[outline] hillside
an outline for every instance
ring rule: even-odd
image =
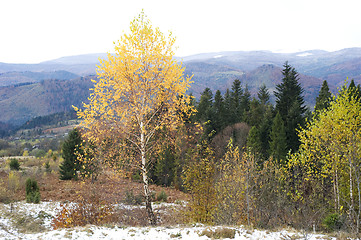
[[[78,75],[67,71],[61,70],[56,70],[58,71],[47,72],[41,71],[43,72],[33,72],[29,71],[19,72],[14,72],[16,71],[10,72],[0,73],[0,86],[5,86],[26,83],[30,83],[38,82],[49,79],[68,80],[73,79],[79,77]]]
[[[94,84],[90,81],[91,77],[87,77],[85,78],[79,78],[67,81],[57,80],[49,80],[36,83],[18,85],[14,86],[0,87],[0,108],[2,113],[0,116],[0,122],[10,123],[14,125],[20,125],[34,117],[47,115],[58,112],[67,111],[71,109],[72,105],[81,106],[81,103],[86,100],[89,95],[89,90]]]

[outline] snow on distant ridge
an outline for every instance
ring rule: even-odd
[[[301,57],[304,57],[313,55],[313,53],[308,52],[304,52],[302,53],[301,53],[295,56]]]
[[[219,58],[224,56],[222,55],[217,55],[213,56],[213,58]]]

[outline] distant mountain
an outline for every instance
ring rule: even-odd
[[[22,72],[17,72],[11,71],[13,72],[0,73],[0,86],[6,86],[15,84],[19,84],[29,82],[39,82],[45,80],[51,79],[66,80],[73,79],[79,77],[79,76],[73,73],[61,70],[57,70],[59,71],[47,72],[32,72],[28,71]]]
[[[272,95],[276,85],[281,82],[283,65],[287,61],[299,72],[300,82],[304,89],[305,100],[308,105],[313,106],[323,80],[328,80],[332,91],[336,93],[336,87],[342,85],[347,77],[355,80],[356,84],[361,83],[361,48],[354,48],[331,52],[316,50],[294,53],[275,53],[267,51],[231,52],[205,53],[176,59],[183,62],[186,69],[185,74],[194,76],[190,91],[198,98],[205,87],[209,87],[214,93],[218,89],[224,93],[226,89],[231,87],[232,83],[235,79],[240,79],[244,88],[247,84],[250,91],[255,94],[261,84],[266,84]],[[72,105],[80,106],[82,102],[87,101],[89,90],[93,85],[90,74],[94,78],[95,70],[100,58],[107,58],[105,53],[65,57],[36,64],[12,64],[0,63],[0,121],[5,124],[20,125],[32,118],[70,110]]]
[[[53,64],[70,65],[75,65],[92,64],[90,65],[98,64],[99,62],[99,58],[102,59],[108,58],[106,53],[96,53],[94,54],[88,54],[72,56],[63,57],[56,59],[43,62],[39,63],[42,64],[50,64],[55,65]]]
[[[89,94],[89,90],[93,85],[89,77],[81,78],[66,81],[58,80],[49,80],[36,83],[15,85],[3,87],[0,87],[0,110],[2,114],[0,116],[0,121],[9,124],[16,125],[20,125],[32,118],[70,110],[72,105],[80,107],[83,101],[85,103]]]

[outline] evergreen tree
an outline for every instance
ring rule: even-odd
[[[69,134],[67,138],[64,142],[62,146],[62,156],[64,160],[62,163],[59,167],[60,179],[63,180],[77,179],[76,171],[78,171],[80,167],[80,165],[77,159],[77,157],[76,152],[80,151],[79,148],[82,142],[81,134],[77,128],[74,128],[73,130],[69,132]]]
[[[351,92],[350,96],[353,97],[355,97],[359,102],[361,99],[361,88],[360,84],[356,86],[356,85],[353,79],[352,79],[350,84],[348,88],[348,91],[352,91]]]
[[[242,118],[243,110],[241,100],[242,102],[243,91],[242,89],[240,80],[237,79],[233,82],[232,89],[230,96],[231,97],[230,114],[230,118],[231,124],[241,122]]]
[[[255,98],[254,97],[250,103],[250,108],[244,117],[244,121],[251,126],[259,126],[263,118],[264,111],[263,107],[259,101]]]
[[[259,99],[261,104],[264,105],[268,104],[269,103],[270,95],[267,88],[265,84],[261,84],[263,85],[259,88],[259,90],[257,94],[258,99]]]
[[[304,99],[302,95],[304,91],[300,85],[297,71],[286,62],[284,65],[284,68],[282,72],[283,76],[282,83],[277,85],[274,93],[276,97],[276,110],[280,115],[284,123],[286,135],[287,143],[287,149],[291,149],[293,152],[297,150],[300,144],[298,138],[296,129],[304,124],[304,115],[306,111],[306,107],[304,104]]]
[[[211,90],[209,89],[211,88],[206,88],[202,93],[197,108],[197,120],[203,122],[209,121],[212,115],[211,112],[212,112],[213,100],[213,95]]]
[[[250,130],[247,139],[247,145],[250,149],[252,153],[257,154],[261,153],[262,148],[261,135],[259,129],[255,126],[253,126]]]
[[[260,124],[259,128],[261,143],[261,152],[264,159],[268,159],[269,158],[270,150],[270,144],[269,146],[270,140],[270,133],[272,128],[273,120],[273,109],[272,105],[268,104],[263,115],[263,118]]]
[[[165,146],[159,154],[157,161],[155,164],[154,171],[154,180],[156,184],[160,185],[169,186],[173,183],[175,175],[176,159],[174,146],[168,145],[169,146]]]
[[[326,80],[324,80],[322,86],[318,95],[316,99],[316,103],[314,108],[314,112],[316,113],[324,109],[326,109],[329,107],[331,99],[331,92],[330,92],[328,84]]]
[[[209,138],[213,137],[213,131],[215,130],[214,123],[213,100],[213,96],[212,91],[208,88],[206,88],[202,93],[199,103],[197,107],[197,115],[196,119],[201,123],[205,123],[204,130],[204,137]]]
[[[213,119],[213,125],[216,132],[220,132],[223,129],[224,125],[224,103],[223,98],[220,91],[218,89],[214,97],[213,111],[214,115]]]
[[[224,95],[224,113],[223,117],[224,123],[224,127],[231,125],[233,121],[232,120],[232,103],[231,94],[229,89],[227,89]]]
[[[280,113],[277,113],[276,117],[274,118],[270,135],[270,154],[278,163],[282,163],[285,159],[287,152],[287,142],[285,129],[283,120],[282,119]]]
[[[251,95],[249,91],[248,87],[246,84],[244,91],[244,92],[241,98],[241,102],[242,116],[241,120],[245,121],[245,117],[248,112],[250,109]]]

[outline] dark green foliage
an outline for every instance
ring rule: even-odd
[[[214,97],[213,112],[214,116],[213,117],[213,125],[214,129],[217,133],[221,131],[225,126],[225,121],[224,116],[225,112],[224,105],[224,101],[220,91],[218,89]]]
[[[316,99],[316,103],[314,109],[315,113],[316,113],[324,109],[327,109],[329,106],[331,99],[331,93],[328,84],[326,80],[324,80],[321,88],[319,94]]]
[[[329,214],[323,221],[323,223],[326,229],[331,232],[340,230],[343,225],[343,222],[341,216],[337,213],[331,213],[333,214]]]
[[[285,130],[287,142],[287,149],[291,149],[293,152],[297,151],[300,143],[299,142],[296,129],[304,124],[304,115],[306,111],[306,107],[304,104],[304,98],[302,95],[304,91],[299,83],[299,79],[297,71],[286,62],[284,65],[284,68],[282,72],[283,76],[282,83],[277,85],[274,93],[276,97],[276,104],[275,109],[280,115],[284,123]]]
[[[262,121],[261,122],[259,128],[261,143],[262,144],[261,151],[262,154],[264,159],[268,159],[269,155],[269,152],[270,134],[273,122],[273,109],[271,105],[268,105],[265,110]]]
[[[245,113],[244,118],[245,122],[251,126],[259,126],[263,119],[264,110],[265,110],[262,104],[255,98],[254,97],[250,103],[250,107],[248,111],[248,112]]]
[[[40,116],[33,118],[25,123],[21,126],[20,125],[19,129],[31,129],[36,127],[40,127],[45,125],[49,125],[58,124],[61,122],[66,121],[77,118],[76,112],[72,109],[72,110],[65,112],[61,112],[48,115],[44,116]]]
[[[248,87],[246,84],[244,91],[244,92],[241,98],[241,107],[242,111],[241,120],[244,121],[244,117],[250,109],[251,94],[250,93],[248,89]]]
[[[163,202],[167,202],[167,197],[168,197],[164,190],[162,190],[157,196],[156,200],[159,201]]]
[[[126,192],[125,190],[125,195],[124,202],[129,205],[141,205],[144,200],[145,200],[143,195],[141,194],[134,195],[133,191],[131,190],[127,190]]]
[[[257,153],[261,153],[262,149],[261,135],[259,129],[255,126],[253,126],[250,130],[247,139],[247,145],[249,149],[250,147],[251,152],[256,154]]]
[[[156,184],[166,186],[171,186],[171,185],[174,181],[176,166],[176,157],[174,153],[174,147],[170,146],[166,146],[161,153],[160,153],[154,168],[154,177],[153,179]]]
[[[284,161],[287,153],[287,143],[285,129],[283,121],[280,114],[278,112],[275,118],[274,118],[272,127],[270,135],[270,155],[273,156],[274,160],[280,163]]]
[[[212,91],[208,88],[206,88],[202,93],[197,108],[197,120],[200,121],[204,122],[210,119],[212,115],[213,97]]]
[[[260,101],[262,105],[265,105],[269,103],[270,95],[267,88],[265,84],[261,84],[263,85],[259,88],[258,94],[257,92],[257,96]]]
[[[29,203],[39,203],[40,201],[40,193],[38,185],[36,180],[34,180],[30,178],[29,177],[26,181],[25,186],[26,184],[26,201]]]
[[[244,111],[242,104],[243,91],[241,85],[241,81],[237,79],[233,82],[232,89],[230,96],[231,97],[230,101],[230,105],[228,110],[230,111],[230,121],[228,125],[230,125],[236,123],[241,122],[242,118],[242,115]]]
[[[204,124],[204,137],[207,138],[211,138],[214,130],[214,121],[213,116],[214,118],[213,109],[213,96],[212,91],[208,88],[206,88],[203,92],[202,94],[199,102],[197,108],[196,120]]]
[[[45,164],[45,171],[49,173],[51,172],[50,165],[49,161],[48,160]]]
[[[13,158],[10,160],[9,167],[10,165],[10,170],[12,170],[19,171],[20,169],[20,164],[18,160],[18,159]]]
[[[356,86],[353,79],[352,79],[350,84],[348,88],[348,91],[351,91],[351,96],[352,96],[360,101],[361,101],[361,88],[360,84]]]
[[[45,156],[46,154],[46,152],[42,149],[34,149],[31,153],[31,155],[35,156],[37,158],[41,158]]]
[[[67,138],[64,142],[62,146],[62,156],[64,160],[62,164],[59,167],[60,179],[63,180],[77,179],[76,171],[78,171],[80,167],[80,165],[77,159],[77,157],[76,152],[80,152],[79,147],[81,145],[82,141],[81,135],[78,129],[74,128],[69,134]]]

